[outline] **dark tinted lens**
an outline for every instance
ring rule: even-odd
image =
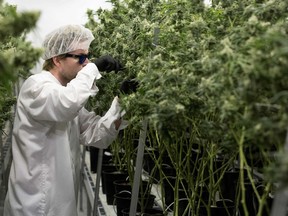
[[[83,64],[88,57],[88,55],[79,55],[79,63],[82,64]]]

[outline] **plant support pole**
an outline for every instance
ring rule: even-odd
[[[275,197],[273,203],[271,212],[271,216],[286,216],[287,211],[288,195],[288,187],[286,186],[285,188],[281,188],[281,183],[280,185],[280,189],[277,190],[275,194]],[[284,150],[288,155],[288,130],[287,128],[286,138],[285,143]]]
[[[100,181],[102,168],[103,156],[103,149],[99,149],[98,156],[97,173],[95,186],[94,193],[95,191],[94,196],[94,201],[93,212],[93,216],[97,216],[98,214],[98,207],[99,195]]]
[[[86,149],[84,146],[82,154],[81,169],[81,179],[79,189],[80,187],[80,210],[83,211],[83,191],[84,175],[85,160],[86,154]]]
[[[133,181],[132,193],[129,216],[136,216],[138,198],[139,194],[139,188],[141,180],[142,173],[142,169],[144,152],[145,143],[147,131],[147,119],[144,119],[142,123],[142,129],[140,132],[138,147],[137,154],[136,165],[136,169]]]

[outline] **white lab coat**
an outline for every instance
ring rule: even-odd
[[[4,211],[4,216],[77,216],[77,196],[80,173],[80,147],[79,143],[90,145],[100,148],[105,148],[109,146],[116,137],[118,133],[113,122],[122,115],[117,96],[113,101],[109,110],[104,117],[97,116],[92,112],[87,111],[84,106],[90,96],[94,96],[98,92],[98,88],[94,84],[94,80],[100,78],[101,76],[97,68],[93,63],[89,63],[78,73],[77,77],[70,82],[67,86],[62,86],[59,82],[50,72],[46,71],[33,75],[25,81],[21,89],[18,99],[13,132],[12,143],[13,160],[11,168],[8,186],[8,191],[5,202]]]

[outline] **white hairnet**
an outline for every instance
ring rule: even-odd
[[[46,60],[59,55],[74,51],[79,49],[83,49],[88,50],[90,45],[90,44],[94,38],[92,32],[88,29],[80,25],[65,25],[53,31],[46,36],[43,43],[44,53],[42,59]]]

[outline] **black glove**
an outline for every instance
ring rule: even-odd
[[[134,79],[130,79],[132,80],[124,80],[121,85],[120,88],[120,92],[123,94],[129,94],[134,93],[136,92],[139,85],[139,82]]]
[[[98,70],[102,72],[103,71],[110,72],[114,70],[117,74],[118,71],[125,69],[124,68],[119,61],[115,59],[112,56],[108,55],[104,55],[106,56],[102,56],[95,60],[94,63],[97,66]]]

